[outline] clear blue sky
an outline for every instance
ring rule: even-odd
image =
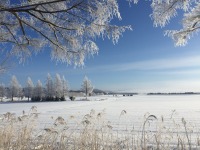
[[[148,2],[140,1],[138,5],[132,5],[130,8],[128,3],[124,1],[120,1],[120,10],[122,18],[122,21],[117,21],[117,24],[124,25],[132,25],[133,31],[129,31],[125,32],[117,44],[113,45],[111,41],[107,40],[97,39],[96,41],[100,49],[99,54],[89,58],[85,62],[85,67],[81,68],[75,68],[66,64],[61,64],[51,60],[50,56],[46,50],[36,56],[34,56],[28,60],[25,64],[19,64],[16,60],[16,64],[7,73],[0,77],[0,81],[8,85],[12,75],[15,75],[23,86],[24,86],[29,75],[35,84],[39,78],[44,83],[48,72],[53,76],[57,73],[65,76],[70,85],[71,89],[80,89],[82,81],[86,74],[96,88],[106,90],[121,91],[144,92],[171,92],[200,91],[200,59],[199,36],[194,34],[194,36],[185,47],[174,47],[174,43],[170,38],[163,35],[164,30],[169,29],[177,29],[181,28],[180,21],[180,17],[173,19],[169,25],[162,29],[153,27],[153,23],[149,16],[151,12],[150,3]]]

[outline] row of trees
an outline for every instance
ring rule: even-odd
[[[9,87],[5,87],[4,84],[0,84],[0,97],[4,97],[5,96],[9,97],[13,102],[13,98],[16,97],[20,98],[25,97],[27,97],[29,102],[30,98],[31,98],[32,101],[64,101],[66,96],[68,96],[69,90],[69,85],[64,76],[61,78],[59,74],[56,74],[54,81],[49,73],[45,82],[45,87],[39,79],[35,86],[31,78],[29,76],[27,79],[26,85],[23,89],[22,87],[18,81],[16,77],[17,76],[12,76]],[[85,76],[85,77],[83,81],[81,89],[85,94],[87,100],[87,96],[91,94],[93,90],[93,87],[90,80]]]

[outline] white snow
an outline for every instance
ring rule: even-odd
[[[89,113],[93,109],[96,113],[101,112],[105,112],[106,119],[110,121],[113,126],[117,128],[132,128],[134,125],[134,128],[140,128],[144,120],[144,114],[151,114],[156,116],[160,119],[162,115],[166,123],[170,125],[170,119],[172,115],[176,122],[181,123],[181,119],[184,117],[186,121],[195,125],[196,126],[200,126],[200,95],[186,95],[164,96],[159,96],[137,95],[133,96],[127,97],[120,96],[116,97],[112,96],[97,96],[89,97],[90,101],[84,101],[82,97],[76,98],[76,101],[52,102],[13,102],[15,103],[7,102],[0,102],[0,114],[3,114],[7,112],[15,113],[19,115],[22,114],[22,111],[28,112],[32,106],[36,106],[39,114],[39,121],[41,126],[47,126],[52,124],[55,119],[59,116],[61,116],[67,120],[72,116],[77,116],[80,120],[85,115]],[[120,115],[123,109],[127,112],[125,115]],[[71,125],[73,126],[73,122]]]

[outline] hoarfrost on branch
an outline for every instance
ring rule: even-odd
[[[11,3],[10,0],[0,0],[0,45],[8,48],[10,53],[18,57],[20,61],[23,61],[34,53],[38,53],[45,48],[50,50],[52,59],[66,63],[77,65],[77,66],[84,65],[84,61],[87,56],[97,54],[99,49],[95,42],[95,38],[107,38],[112,40],[114,44],[117,43],[122,33],[127,30],[131,30],[131,26],[118,26],[111,23],[112,19],[115,18],[121,19],[118,2],[117,0],[26,0],[16,1]],[[200,17],[200,0],[151,0],[152,14],[149,15],[153,21],[154,26],[164,27],[169,23],[172,18],[178,15],[178,10],[183,10],[184,16],[182,22],[183,28],[179,30],[166,30],[165,35],[172,37],[176,46],[184,46],[194,33],[198,32],[200,27],[199,23]],[[136,4],[139,0],[125,0]]]
[[[190,38],[192,37],[194,33],[198,33],[200,28],[200,1],[198,0],[152,0],[152,2],[151,6],[153,10],[152,14],[150,15],[153,20],[156,27],[159,26],[163,27],[169,23],[171,18],[176,17],[178,14],[178,10],[183,10],[182,29],[176,30],[169,30],[165,31],[165,34],[173,39],[175,43],[175,46],[185,46]]]
[[[38,53],[42,48],[47,47],[51,50],[51,55],[53,59],[63,62],[67,62],[68,64],[83,65],[86,56],[97,54],[99,49],[95,42],[95,37],[107,38],[111,39],[116,44],[124,31],[132,28],[129,26],[117,26],[111,24],[111,19],[116,18],[121,19],[118,7],[118,4],[116,0],[23,0],[12,3],[8,0],[0,0],[0,44],[9,46],[12,45],[10,52],[18,57],[22,61],[23,61],[34,53]]]

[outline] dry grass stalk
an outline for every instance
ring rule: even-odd
[[[34,125],[37,124],[37,119],[38,115],[36,107],[32,107],[29,113],[23,112],[21,116],[16,115],[11,113],[7,113],[0,116],[0,150],[47,150],[103,150],[127,150],[125,149],[134,150],[160,150],[164,149],[168,150],[172,149],[176,150],[180,150],[191,149],[196,150],[200,149],[199,144],[200,139],[198,133],[196,138],[194,137],[193,130],[191,130],[189,124],[187,124],[185,120],[181,120],[183,124],[177,124],[173,117],[169,119],[171,120],[173,127],[166,126],[164,117],[158,118],[156,116],[148,114],[144,119],[144,121],[140,131],[134,129],[130,130],[126,129],[126,130],[120,133],[120,128],[116,130],[113,127],[111,123],[105,119],[105,113],[103,112],[97,113],[93,110],[88,114],[85,115],[81,121],[77,121],[75,116],[70,116],[70,121],[74,119],[76,123],[76,127],[72,128],[64,118],[60,116],[55,119],[55,122],[50,127],[46,127],[40,132],[38,132],[38,127]],[[123,110],[120,115],[120,117],[125,116],[127,112]],[[151,130],[151,125],[155,126],[155,131]],[[151,124],[153,120],[155,123]]]

